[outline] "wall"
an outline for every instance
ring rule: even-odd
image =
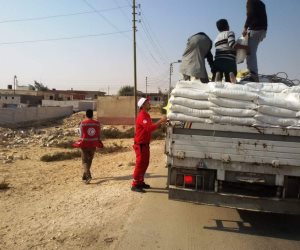
[[[8,126],[15,127],[25,125],[31,125],[36,122],[45,121],[65,117],[71,115],[73,112],[72,106],[68,107],[34,107],[22,108],[10,109],[8,108],[4,109],[0,109],[0,126]]]
[[[134,96],[99,96],[97,100],[97,119],[105,125],[133,125],[134,123],[135,101]]]
[[[0,95],[0,103],[3,104],[20,104],[20,96],[10,95]]]
[[[88,109],[96,110],[97,102],[97,101],[76,100],[70,101],[64,101],[46,100],[42,100],[42,106],[53,107],[60,107],[73,106],[73,110],[76,111],[85,111]]]

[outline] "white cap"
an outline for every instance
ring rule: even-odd
[[[143,105],[148,99],[147,99],[143,97],[141,98],[140,98],[137,104],[137,105],[140,109]]]

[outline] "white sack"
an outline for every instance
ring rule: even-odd
[[[172,96],[170,99],[170,103],[173,105],[178,104],[176,105],[181,105],[187,107],[197,109],[208,109],[212,106],[216,106],[214,104],[208,101],[200,100],[194,100],[182,97],[176,97]]]
[[[172,105],[170,110],[174,113],[180,113],[186,115],[192,116],[194,117],[207,118],[214,114],[212,110],[195,109],[191,108],[189,108],[184,106],[178,105],[174,104],[176,105]]]
[[[172,95],[176,97],[182,97],[199,100],[208,100],[208,96],[209,94],[203,90],[196,89],[192,88],[176,88],[171,92],[171,96]]]
[[[193,122],[208,123],[212,123],[211,120],[205,118],[201,118],[185,115],[183,114],[170,112],[167,116],[168,119],[172,121],[182,121]]]
[[[198,81],[181,81],[177,82],[175,89],[176,88],[188,88],[197,89],[205,91],[207,91],[211,88],[207,85],[209,84],[204,84]]]
[[[237,49],[236,54],[236,63],[238,64],[243,63],[247,56],[247,51],[244,49]],[[248,44],[248,37],[246,36],[242,36],[237,39],[236,43],[247,46]]]
[[[255,88],[254,88],[250,86],[239,84],[235,84],[227,82],[209,82],[208,84],[211,90],[210,92],[214,90],[215,89],[232,89],[236,90],[245,91],[256,92],[260,90]]]
[[[246,91],[242,90],[230,89],[220,89],[216,88],[212,90],[211,89],[211,93],[218,97],[221,97],[231,99],[240,100],[251,101],[257,99],[257,97],[258,97],[256,93]]]
[[[292,126],[300,126],[300,120],[296,118],[295,119],[291,118],[286,118],[271,116],[259,114],[257,114],[254,118],[261,122],[273,125],[278,125],[283,127]]]
[[[283,91],[289,88],[288,86],[283,83],[260,83],[263,85],[261,89],[261,91],[269,92],[273,92],[278,93]]]
[[[265,92],[271,92],[278,93],[283,91],[287,89],[289,89],[289,87],[283,83],[279,83],[261,82],[249,82],[245,84],[245,86]]]
[[[214,115],[210,117],[211,120],[216,123],[227,124],[244,125],[251,125],[255,123],[255,119],[253,118],[249,118],[241,117],[243,118],[238,117],[224,116],[218,116]]]
[[[225,116],[243,117],[254,117],[254,114],[255,116],[257,112],[253,110],[249,109],[240,109],[232,108],[216,107],[212,107],[210,108],[215,114]]]
[[[256,101],[257,104],[261,105],[265,105],[283,108],[292,110],[296,111],[300,111],[300,94],[298,93],[292,93],[286,94],[278,93],[276,94],[274,93],[273,97],[268,97],[260,95],[259,97]]]
[[[300,86],[293,86],[288,88],[283,90],[282,93],[300,93]]]
[[[282,117],[289,118],[295,118],[297,117],[297,113],[298,112],[287,109],[270,106],[264,105],[262,105],[258,107],[258,112],[260,112],[260,113],[272,116]]]
[[[211,102],[221,107],[233,108],[244,109],[256,109],[257,107],[257,105],[255,103],[248,101],[230,100],[232,99],[220,98],[215,97],[212,95],[210,95],[208,99]]]

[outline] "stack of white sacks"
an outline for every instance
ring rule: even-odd
[[[244,85],[228,83],[213,82],[205,84],[195,81],[180,81],[172,91],[170,100],[171,106],[168,118],[172,121],[182,121],[227,124],[255,126],[260,126],[291,127],[300,128],[300,86],[289,87],[282,83],[258,83],[250,82]]]

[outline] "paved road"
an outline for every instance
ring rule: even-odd
[[[125,228],[125,233],[120,240],[116,249],[120,250],[135,249],[139,250],[143,249],[179,250],[213,249],[230,250],[236,249],[241,250],[247,249],[254,250],[300,250],[300,216],[292,216],[273,214],[244,211],[239,211],[234,209],[222,208],[168,200],[167,190],[165,189],[166,183],[166,169],[157,168],[153,170],[151,168],[148,178],[149,182],[153,188],[146,193],[136,195],[143,195],[143,197],[135,210],[129,218]]]

